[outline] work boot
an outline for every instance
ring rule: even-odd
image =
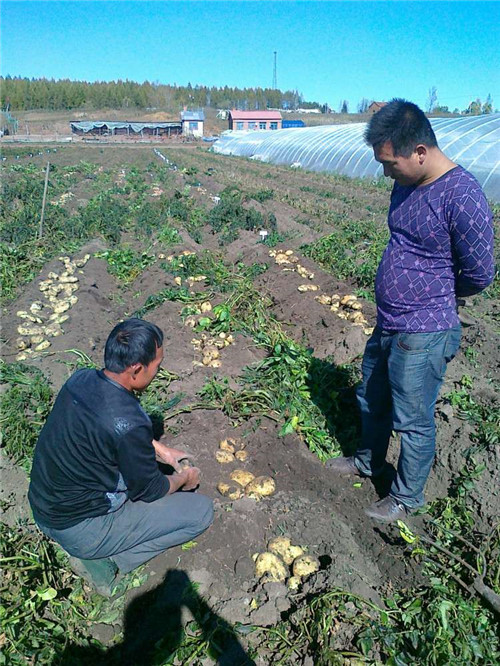
[[[411,513],[411,509],[400,502],[395,498],[389,495],[367,507],[364,511],[366,515],[380,522],[386,523],[390,523],[406,519]]]
[[[69,560],[70,566],[75,573],[86,581],[96,592],[102,596],[109,597],[113,596],[114,587],[117,582],[117,578],[118,568],[115,563],[111,558],[103,558],[92,560],[76,558],[70,555]]]
[[[334,473],[343,476],[356,476],[360,477],[364,476],[354,462],[354,456],[346,457],[339,457],[328,459],[324,466]]]

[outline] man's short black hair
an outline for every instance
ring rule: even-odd
[[[390,141],[395,156],[410,157],[417,145],[422,144],[429,147],[438,146],[435,134],[429,121],[422,110],[416,105],[403,99],[395,98],[373,115],[364,136],[366,142],[373,147],[376,147]]]
[[[131,318],[120,323],[112,330],[106,342],[104,358],[106,370],[116,373],[121,373],[128,367],[137,363],[147,366],[156,358],[157,350],[163,343],[163,333],[160,328],[153,324],[144,320],[136,318]]]

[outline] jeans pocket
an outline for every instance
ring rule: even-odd
[[[410,354],[414,354],[428,352],[445,340],[448,332],[446,331],[440,331],[442,332],[418,333],[408,333],[402,332],[397,334],[396,344],[398,349]]]

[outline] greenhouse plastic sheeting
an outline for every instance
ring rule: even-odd
[[[374,160],[372,148],[365,144],[363,137],[366,126],[365,122],[340,125],[320,126],[269,131],[233,131],[222,135],[212,148],[217,153],[246,157],[270,163],[288,165],[314,171],[329,171],[352,177],[376,179],[384,175],[382,166]],[[479,116],[452,118],[434,118],[430,119],[440,147],[449,158],[471,172],[479,181],[489,199],[500,203],[500,113]]]

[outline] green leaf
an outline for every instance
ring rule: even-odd
[[[37,594],[42,600],[47,601],[51,600],[57,597],[57,590],[51,587],[47,587],[49,588],[38,588],[37,590]]]

